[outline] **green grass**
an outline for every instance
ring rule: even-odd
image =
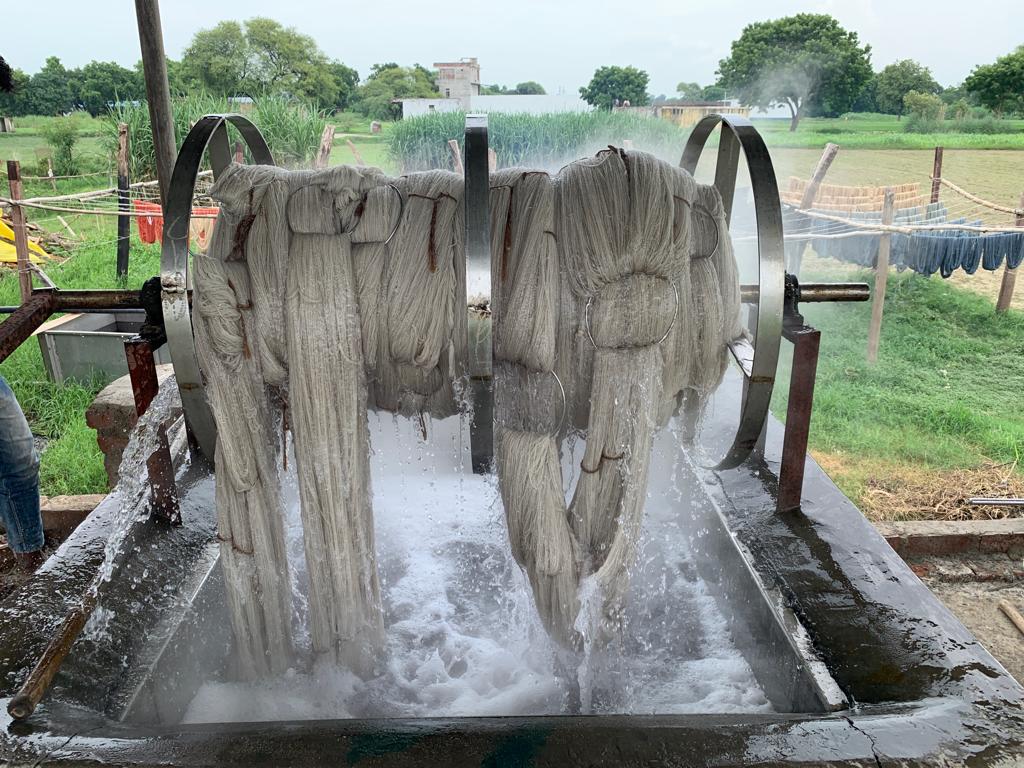
[[[803,118],[794,134],[789,132],[789,120],[755,120],[754,124],[765,137],[766,143],[773,148],[821,148],[830,141],[848,149],[930,149],[938,145],[953,149],[1024,149],[1024,120],[1002,120],[1006,132],[991,134],[950,133],[918,134],[905,132],[903,123],[894,116],[867,114],[845,116],[841,118]]]
[[[995,313],[991,302],[940,279],[893,273],[889,278],[878,363],[870,365],[865,361],[870,304],[807,305],[802,308],[808,323],[821,329],[822,337],[810,443],[814,451],[882,465],[914,466],[927,470],[979,467],[987,462],[1012,463],[1024,454],[1024,410],[1018,406],[1024,374],[1024,312]],[[835,480],[856,501],[861,489],[855,476],[844,477],[841,472]],[[772,409],[782,418],[788,394],[782,386],[776,393]],[[788,382],[790,360],[783,358],[779,381]],[[805,279],[837,279],[836,274],[807,273]],[[871,273],[863,272],[850,276],[873,284]]]
[[[34,433],[47,439],[47,446],[41,457],[40,478],[41,492],[46,495],[93,493],[106,492],[107,479],[95,432],[85,424],[85,409],[106,382],[102,381],[57,384],[46,379],[39,345],[36,339],[29,339],[0,365],[0,372],[10,384],[25,412]],[[60,264],[51,264],[43,267],[58,286],[66,288],[119,288],[115,273],[115,253],[116,225],[113,218],[101,217],[69,216],[70,223],[84,239],[83,244],[75,249],[73,257]],[[140,243],[133,229],[127,285],[136,287],[159,270],[159,248]],[[19,302],[18,282],[13,270],[4,269],[0,275],[0,305],[13,305]],[[58,192],[65,193],[96,186],[95,180],[58,181]],[[49,184],[34,182],[27,185],[26,194],[53,193]]]

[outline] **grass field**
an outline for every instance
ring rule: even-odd
[[[946,133],[920,134],[905,132],[902,121],[893,116],[873,115],[865,118],[854,116],[847,118],[803,118],[794,134],[789,132],[789,120],[754,120],[755,125],[765,136],[770,147],[821,148],[830,141],[850,149],[930,149],[937,145],[960,149],[1024,149],[1024,120],[1005,120],[1000,123],[1006,131],[995,134]]]
[[[867,366],[864,360],[869,305],[811,306],[805,314],[824,333],[811,446],[815,455],[851,497],[875,516],[887,516],[885,508],[872,506],[879,486],[903,483],[941,484],[952,470],[1004,464],[1018,477],[1024,476],[1014,463],[1024,446],[1024,410],[1018,406],[1018,394],[1024,387],[1024,313],[994,314],[993,301],[1000,274],[980,271],[971,277],[959,273],[951,280],[894,274],[886,302],[881,355],[877,366]],[[100,383],[60,386],[46,382],[37,343],[30,341],[0,366],[26,409],[35,431],[50,440],[42,462],[43,493],[97,492],[105,486],[101,455],[82,415]],[[932,163],[932,149],[853,149],[837,121],[805,121],[802,131],[813,134],[807,146],[781,146],[777,128],[766,131],[779,178],[810,175],[825,141],[836,140],[841,148],[827,181],[844,184],[891,184],[917,180],[926,189]],[[945,153],[944,175],[988,199],[1015,205],[1024,189],[1024,151],[951,149]],[[71,259],[47,270],[64,287],[114,287],[114,221],[72,216],[70,223],[86,239]],[[355,162],[347,141],[351,140],[364,161],[394,173],[384,135],[370,135],[368,122],[346,116],[339,124],[331,164]],[[158,250],[133,238],[129,285],[136,286],[158,270]],[[41,141],[35,128],[0,137],[0,160],[22,151],[32,158]],[[809,257],[804,278],[866,279],[843,265]],[[16,303],[17,283],[10,273],[0,278],[0,303]],[[60,193],[103,185],[107,181],[58,182]],[[882,134],[890,121],[860,127],[861,135]],[[33,183],[27,191],[29,195],[53,193],[48,184]],[[785,387],[780,387],[773,408],[784,414]],[[1014,306],[1024,310],[1024,289],[1018,291]],[[949,134],[942,134],[942,143],[950,149]],[[786,382],[786,361],[779,380]]]

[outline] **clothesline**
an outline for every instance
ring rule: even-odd
[[[938,178],[939,182],[953,191],[974,202],[981,206],[1020,217],[1024,217],[1024,208],[1014,208],[1002,205],[986,200],[975,195],[962,188],[945,178]]]

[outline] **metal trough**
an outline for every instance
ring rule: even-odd
[[[811,460],[807,460],[803,511],[779,515],[774,497],[775,475],[781,455],[782,427],[773,419],[766,434],[765,461],[729,470],[686,469],[680,485],[696,489],[700,503],[679,504],[700,570],[715,595],[734,640],[775,709],[775,714],[735,714],[392,719],[181,725],[185,709],[203,680],[231,676],[231,636],[225,625],[211,502],[211,478],[202,470],[180,476],[183,524],[174,528],[152,518],[133,525],[130,550],[100,600],[116,619],[82,634],[37,713],[23,723],[6,722],[0,741],[0,757],[56,765],[92,760],[117,765],[316,765],[326,763],[409,765],[586,765],[614,758],[620,764],[718,765],[799,762],[860,765],[933,764],[940,759],[989,766],[1021,751],[1024,691],[927,589]],[[106,499],[32,581],[0,606],[0,681],[7,696],[14,690],[53,626],[82,591],[101,554],[120,501],[116,492]],[[666,469],[692,466],[659,449],[651,477],[666,476]],[[725,390],[741,386],[734,377]]]

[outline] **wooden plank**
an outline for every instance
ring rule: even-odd
[[[875,288],[872,299],[872,308],[868,339],[867,356],[867,361],[872,364],[877,361],[886,289],[889,270],[889,262],[891,242],[891,233],[885,232],[880,236],[877,263],[875,269]],[[891,226],[894,216],[894,192],[890,187],[885,193],[882,215],[882,224]]]
[[[129,150],[128,124],[120,123],[118,129],[117,174],[118,200],[118,210],[126,214],[130,209]],[[122,280],[127,277],[129,262],[130,236],[131,218],[125,215],[118,217],[117,226],[117,243],[116,272],[117,278]]]
[[[32,290],[32,280],[30,268],[30,254],[24,208],[18,205],[11,205],[11,225],[14,233],[18,275],[22,304],[30,298]],[[19,161],[9,160],[7,164],[9,195],[12,201],[20,200],[23,196],[22,182]]]
[[[1011,268],[1005,265],[996,306],[996,312],[1006,312],[1010,307],[1012,302],[1018,268]],[[1019,227],[1024,227],[1024,193],[1022,193],[1020,200],[1019,207],[1022,212],[1017,215],[1015,224]]]
[[[158,0],[135,0],[135,5],[148,107],[150,115],[161,200],[166,201],[176,155],[175,133]]]
[[[464,175],[464,168],[458,141],[452,138],[448,143],[453,159],[454,172],[460,175]]]
[[[335,136],[335,126],[332,124],[327,124],[323,130],[317,155],[313,166],[317,169],[327,168],[329,164],[329,160]]]
[[[936,146],[934,152],[931,193],[930,202],[935,204],[939,201],[941,185],[943,158],[943,147]]]

